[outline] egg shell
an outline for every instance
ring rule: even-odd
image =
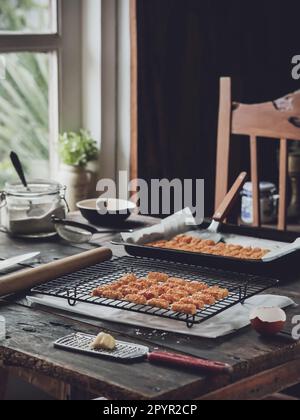
[[[251,312],[250,318],[251,324],[255,331],[256,331],[263,336],[273,336],[281,332],[285,326],[286,320],[286,314],[282,309],[278,308],[257,308]]]

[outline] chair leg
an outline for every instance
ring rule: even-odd
[[[0,400],[4,400],[6,394],[8,381],[8,371],[4,369],[0,368]]]

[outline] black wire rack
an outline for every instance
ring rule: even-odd
[[[181,321],[186,323],[189,328],[201,323],[240,303],[244,303],[248,299],[278,284],[278,280],[250,275],[194,266],[186,264],[139,257],[121,257],[60,277],[46,284],[33,288],[32,292],[44,295],[66,299],[70,306],[74,306],[80,302],[109,307]],[[160,309],[146,305],[139,305],[123,301],[94,297],[90,294],[95,288],[112,283],[127,273],[134,273],[138,278],[146,277],[148,273],[153,271],[166,273],[171,277],[179,277],[191,281],[205,282],[210,286],[219,286],[229,290],[229,296],[225,299],[198,311],[195,316],[188,315],[170,310]]]

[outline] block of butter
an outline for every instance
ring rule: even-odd
[[[103,332],[101,332],[95,339],[91,344],[91,349],[94,350],[107,350],[111,351],[115,349],[116,347],[116,342],[114,338],[110,335]]]

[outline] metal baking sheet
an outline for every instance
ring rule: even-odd
[[[129,255],[154,258],[182,262],[195,265],[225,269],[226,270],[255,274],[278,278],[285,281],[288,277],[288,274],[298,268],[300,255],[299,251],[284,257],[279,258],[273,262],[267,263],[260,260],[243,260],[235,258],[218,256],[184,251],[156,248],[141,243],[135,244],[120,241],[113,244],[124,246]],[[267,228],[255,229],[251,227],[243,226],[223,225],[221,232],[226,243],[265,248],[273,250],[283,247],[292,242],[299,237],[299,233],[283,232]],[[188,226],[186,233],[197,237],[197,230],[191,231]],[[207,228],[210,223],[205,223],[202,227]]]

